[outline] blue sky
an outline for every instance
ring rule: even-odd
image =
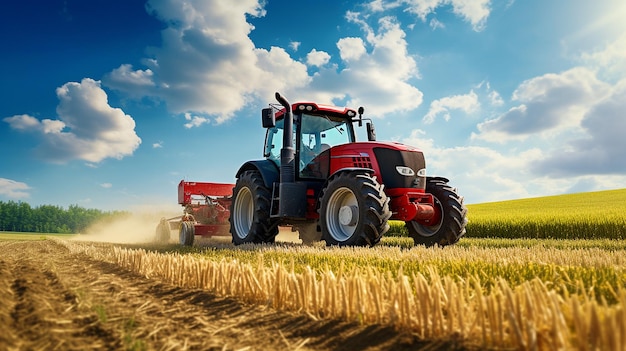
[[[626,183],[626,19],[626,2],[619,0],[503,0],[409,0],[341,1],[119,0],[27,0],[4,4],[0,17],[0,48],[0,200],[26,201],[34,206],[46,204],[116,210],[164,207],[177,208],[177,185],[180,180],[234,182],[234,173],[244,161],[261,158],[264,134],[260,120],[260,109],[274,102],[273,93],[279,91],[291,101],[305,100],[364,108],[367,115],[375,120],[378,140],[394,140],[415,146],[425,151],[428,174],[449,177],[469,204],[575,192],[624,188]]]

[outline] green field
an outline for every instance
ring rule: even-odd
[[[547,239],[626,239],[626,189],[581,193],[469,205],[468,206],[468,223],[466,237],[479,238],[524,238]],[[403,222],[392,222],[389,236],[407,236]]]

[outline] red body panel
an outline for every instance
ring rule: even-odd
[[[193,182],[187,182],[182,179],[178,186],[178,203],[182,205],[191,204],[191,196],[195,195],[217,197],[225,197],[232,196],[232,190],[235,184],[221,183]]]
[[[421,152],[421,150],[411,146],[395,142],[382,142],[374,141],[370,142],[358,142],[336,146],[331,149],[330,156],[331,160],[330,165],[330,175],[342,169],[351,168],[365,168],[373,170],[374,175],[376,175],[381,182],[381,171],[379,163],[374,153],[374,148],[380,148],[411,152]],[[390,198],[389,206],[392,213],[391,220],[411,221],[413,220],[425,224],[438,221],[440,214],[437,206],[434,206],[434,200],[431,194],[427,194],[423,188],[390,188],[385,186],[384,190],[386,195]]]

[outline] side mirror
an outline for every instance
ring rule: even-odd
[[[273,109],[271,108],[265,108],[263,109],[262,110],[262,124],[263,128],[271,128],[275,127],[275,114]]]
[[[371,123],[366,123],[366,127],[367,133],[368,141],[376,141],[376,132],[373,124]]]

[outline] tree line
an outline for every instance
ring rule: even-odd
[[[91,225],[97,222],[106,222],[121,217],[129,215],[129,212],[119,211],[103,211],[96,209],[88,209],[74,205],[70,205],[66,210],[62,207],[53,205],[43,205],[35,207],[31,207],[28,203],[11,201],[5,202],[0,200],[0,231],[30,232],[45,233],[58,233],[73,234],[82,233]]]

